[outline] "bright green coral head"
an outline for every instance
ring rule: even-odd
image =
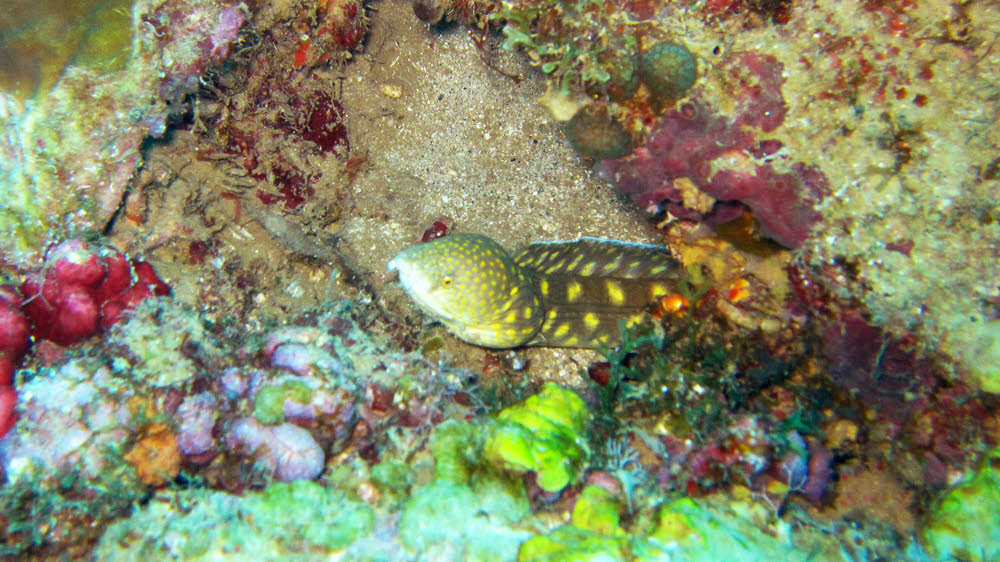
[[[467,342],[486,347],[507,348],[525,344],[531,340],[541,327],[544,315],[537,293],[521,269],[501,246],[487,237],[474,234],[454,234],[405,249],[389,262],[388,269],[398,271],[402,286],[424,312],[438,319],[454,334]]]

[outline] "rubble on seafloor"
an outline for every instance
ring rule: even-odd
[[[506,0],[141,1],[124,6],[102,1],[72,7],[61,21],[0,22],[0,53],[43,56],[37,67],[3,67],[0,224],[10,235],[0,241],[0,554],[25,558],[313,559],[330,556],[359,560],[780,559],[988,560],[995,558],[999,374],[996,133],[997,9],[991,2],[863,1],[836,4],[726,0],[687,3]],[[685,266],[680,291],[651,304],[644,322],[624,328],[622,347],[596,351],[478,350],[429,325],[384,270],[400,248],[454,231],[480,231],[512,249],[531,241],[599,236],[668,245]],[[42,18],[49,7],[17,4],[17,14]],[[66,37],[50,51],[38,27]]]

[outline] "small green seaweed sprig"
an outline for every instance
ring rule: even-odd
[[[653,30],[654,23],[636,21],[621,3],[598,0],[563,1],[559,0],[503,0],[499,10],[489,16],[491,20],[503,22],[504,48],[510,50],[523,50],[535,66],[551,76],[565,94],[577,86],[585,88],[601,88],[608,84],[627,84],[635,81],[637,55],[642,34]]]

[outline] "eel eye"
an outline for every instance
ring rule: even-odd
[[[450,276],[446,276],[441,280],[442,286],[446,287],[452,285],[454,279]]]

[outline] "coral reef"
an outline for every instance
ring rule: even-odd
[[[109,328],[121,319],[124,311],[131,309],[148,298],[170,294],[168,285],[158,278],[149,264],[126,256],[114,248],[89,244],[78,239],[71,239],[57,245],[49,252],[41,272],[29,274],[20,288],[25,300],[24,310],[32,325],[32,335],[37,339],[44,339],[63,346],[74,344]]]
[[[134,54],[110,65],[82,66],[83,52],[48,98],[8,101],[2,152],[18,155],[0,178],[15,196],[0,204],[0,225],[11,225],[0,290],[0,555],[30,559],[97,558],[445,560],[683,559],[992,559],[1000,430],[997,263],[995,87],[997,7],[979,0],[946,7],[931,0],[821,4],[719,0],[692,3],[519,0],[424,0],[368,6],[359,0],[222,4],[169,0],[136,4],[133,25],[93,31],[113,50],[137,27]],[[651,300],[639,319],[621,324],[621,347],[597,352],[543,349],[481,350],[456,341],[408,305],[384,264],[399,248],[456,232],[482,232],[513,248],[530,241],[596,235],[667,245],[684,268],[676,293]],[[77,96],[91,96],[93,121],[75,119]],[[36,86],[49,92],[51,68]]]
[[[24,488],[43,495],[56,505],[71,501],[58,486],[60,474],[71,473],[83,489],[104,489],[106,478],[119,478],[137,490],[197,480],[228,490],[243,490],[249,485],[314,479],[327,469],[325,460],[347,448],[361,449],[388,438],[382,431],[395,425],[420,426],[432,418],[442,419],[431,390],[460,379],[427,363],[417,354],[394,351],[363,333],[359,325],[371,318],[345,302],[313,320],[315,327],[277,328],[271,333],[251,335],[238,330],[208,336],[191,310],[164,299],[145,302],[115,332],[132,336],[118,340],[115,334],[84,351],[70,348],[59,354],[31,357],[30,368],[20,373],[18,414],[21,420],[0,443],[0,466],[8,482],[5,494]],[[313,363],[317,368],[296,376],[274,362],[276,351],[292,342],[308,357],[337,357],[338,371],[328,370],[328,363]],[[48,548],[58,542],[54,536],[44,534],[28,543],[16,541],[9,543],[13,549]],[[253,415],[267,410],[258,404],[266,401],[282,415],[262,422]],[[80,517],[98,516],[93,506],[85,504]],[[90,498],[100,502],[102,492]]]
[[[158,277],[150,264],[129,258],[114,248],[87,243],[78,239],[71,239],[53,247],[41,270],[27,275],[18,291],[8,285],[0,288],[0,325],[4,335],[0,343],[0,387],[3,391],[0,407],[0,437],[6,434],[15,419],[13,410],[16,394],[12,386],[14,374],[29,343],[29,336],[37,342],[50,342],[62,346],[73,345],[106,329],[122,319],[123,313],[150,297],[169,295],[169,287]]]
[[[830,190],[828,181],[817,167],[790,161],[780,151],[782,143],[774,139],[758,140],[764,133],[772,132],[781,125],[787,110],[782,94],[783,65],[772,57],[746,52],[735,59],[734,66],[747,74],[741,78],[748,83],[734,96],[735,113],[723,115],[697,96],[677,109],[668,110],[654,122],[645,144],[628,157],[602,163],[602,173],[622,191],[630,195],[640,207],[656,212],[660,206],[679,218],[724,222],[735,216],[725,202],[738,201],[751,208],[765,235],[792,249],[801,246],[821,216],[813,208]],[[691,190],[710,196],[709,204],[692,204]]]

